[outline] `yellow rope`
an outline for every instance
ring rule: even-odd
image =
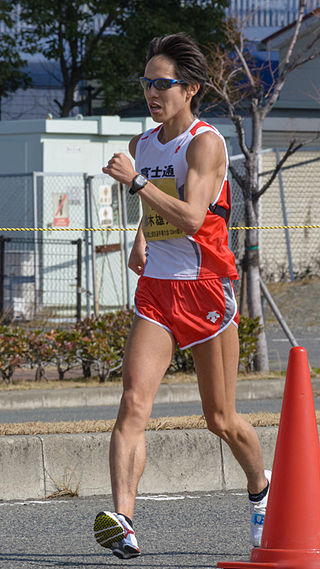
[[[67,227],[51,228],[34,228],[30,227],[26,228],[16,228],[10,227],[8,228],[0,228],[0,231],[36,232],[35,231],[45,232],[74,231],[81,231],[89,232],[98,231],[102,232],[109,231],[137,231],[137,228],[71,228]],[[231,230],[249,230],[253,229],[257,230],[261,230],[288,229],[311,229],[320,228],[320,225],[280,225],[276,226],[237,226],[228,228]]]

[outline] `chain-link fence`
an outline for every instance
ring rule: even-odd
[[[0,236],[0,312],[4,321],[27,321],[38,322],[42,324],[55,325],[71,320],[80,319],[83,313],[79,304],[79,291],[82,281],[79,269],[81,265],[81,240],[17,238],[13,238]]]
[[[55,174],[39,172],[23,175],[0,175],[0,190],[3,204],[0,210],[1,243],[0,284],[0,312],[16,319],[34,320],[39,318],[54,321],[69,320],[114,309],[133,305],[137,276],[126,267],[141,215],[140,197],[131,195],[110,177],[101,175],[89,176],[85,173]],[[288,160],[270,187],[259,201],[259,226],[312,225],[319,224],[320,216],[320,152],[316,150],[305,150],[297,153]],[[304,274],[319,274],[320,260],[320,248],[317,229],[302,229],[259,230],[260,261],[265,281],[294,278]],[[230,175],[232,191],[232,211],[230,227],[241,227],[245,225],[245,211],[242,191]],[[245,231],[229,229],[229,241],[240,272],[244,251]],[[269,150],[261,155],[261,185],[265,182],[283,153],[281,150]],[[240,175],[244,175],[244,161],[242,156],[231,157],[232,165]],[[38,231],[5,231],[4,228],[38,228]]]
[[[301,229],[292,229],[288,228],[273,230],[263,229],[259,231],[260,265],[265,282],[293,279],[306,275],[320,275],[320,252],[319,231],[306,227],[312,225],[318,225],[320,221],[320,150],[316,149],[301,150],[290,157],[279,172],[271,185],[261,197],[259,201],[258,212],[258,222],[260,227],[279,226],[307,226]],[[242,192],[235,179],[231,175],[232,199],[232,209],[231,226],[245,226],[245,210]],[[282,149],[271,149],[261,154],[260,167],[260,188],[268,180],[284,153]],[[229,232],[230,244],[235,256],[239,269],[244,253],[245,231],[233,231]],[[244,176],[244,159],[242,155],[231,158],[232,166],[240,176]]]

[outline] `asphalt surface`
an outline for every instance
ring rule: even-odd
[[[24,409],[12,410],[0,410],[0,423],[20,423],[33,421],[48,422],[73,421],[98,420],[106,420],[115,419],[117,415],[118,409],[117,405],[104,406],[55,408]],[[202,415],[202,407],[200,402],[196,402],[168,403],[163,403],[155,404],[151,416],[152,418],[179,416]],[[241,400],[237,401],[237,410],[241,413],[268,412],[281,413],[282,399],[259,399]],[[320,397],[314,397],[316,411],[320,409]]]
[[[270,368],[275,371],[285,372],[287,368],[289,353],[292,346],[279,325],[279,330],[276,332],[266,333]],[[304,347],[307,351],[309,363],[312,367],[320,368],[320,332],[318,329],[311,332],[307,330],[301,333],[301,330],[292,330],[293,335],[300,346]]]
[[[249,513],[246,492],[219,492],[151,496],[137,496],[134,525],[139,545],[143,555],[128,562],[119,561],[107,550],[102,548],[95,542],[92,531],[93,522],[96,514],[103,509],[112,509],[111,497],[75,498],[56,501],[0,503],[1,523],[1,536],[0,569],[36,569],[63,568],[74,569],[83,568],[98,569],[102,567],[119,568],[124,567],[158,569],[194,569],[215,568],[218,561],[245,560],[249,558],[251,549],[249,537]]]

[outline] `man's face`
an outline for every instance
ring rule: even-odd
[[[152,117],[155,122],[165,122],[189,111],[191,98],[186,87],[180,84],[175,84],[170,88],[166,90],[158,90],[151,84],[150,89],[144,91],[145,97]],[[169,59],[159,54],[148,61],[145,70],[145,77],[152,79],[163,78],[174,79],[178,79],[176,75],[173,62]]]

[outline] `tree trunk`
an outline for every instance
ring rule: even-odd
[[[259,320],[262,330],[258,336],[256,347],[256,354],[254,361],[256,371],[269,371],[269,366],[267,344],[264,326],[263,311],[261,299],[260,284],[259,251],[258,230],[254,229],[246,230],[245,247],[244,269],[247,273],[247,297],[248,313],[250,318],[255,318],[259,317]],[[258,225],[257,212],[254,207],[252,197],[255,193],[252,190],[252,181],[258,180],[258,161],[254,156],[251,165],[252,169],[247,174],[249,191],[246,192],[245,199],[245,207],[246,225],[250,227]]]
[[[248,263],[247,272],[247,289],[248,309],[249,317],[254,318],[259,317],[259,320],[262,330],[258,336],[256,347],[256,354],[254,359],[255,369],[257,371],[269,371],[268,351],[265,331],[264,326],[262,305],[261,298],[259,277],[260,275],[259,265],[256,263]]]
[[[268,351],[264,326],[263,313],[260,288],[259,247],[258,230],[254,229],[246,230],[244,267],[247,272],[247,295],[248,313],[250,318],[258,318],[262,329],[257,339],[256,350],[256,355],[254,359],[255,371],[269,371]],[[253,101],[252,106],[252,145],[249,153],[249,157],[246,161],[246,182],[243,190],[245,205],[246,226],[253,227],[258,226],[258,208],[257,204],[254,205],[253,198],[259,189],[259,162],[262,146],[262,121],[257,105]]]

